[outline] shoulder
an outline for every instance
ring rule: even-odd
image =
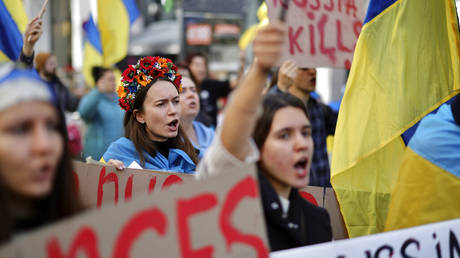
[[[110,159],[120,159],[120,157],[124,157],[127,155],[132,155],[136,154],[136,150],[134,145],[132,141],[125,137],[122,137],[110,144],[107,150],[104,155],[104,159],[108,161]],[[107,160],[106,157],[111,157]]]

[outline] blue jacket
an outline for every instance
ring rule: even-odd
[[[198,143],[198,147],[196,144],[193,144],[195,148],[199,150],[199,154],[198,157],[200,160],[203,156],[206,150],[211,144],[214,137],[215,131],[215,130],[209,127],[207,127],[203,124],[202,123],[197,121],[193,121],[192,123],[197,136]]]
[[[90,156],[95,160],[99,160],[110,144],[119,138],[123,136],[124,132],[123,125],[123,118],[124,112],[118,105],[118,98],[115,93],[111,94],[104,94],[93,88],[87,95],[83,97],[79,105],[78,110],[82,118],[88,125],[84,140],[83,158]]]
[[[195,164],[185,152],[179,149],[170,149],[168,159],[158,152],[154,157],[144,151],[145,163],[144,169],[157,170],[169,171],[181,173],[194,173],[196,168]],[[124,137],[122,137],[111,144],[103,156],[103,159],[107,162],[111,159],[115,159],[123,162],[125,166],[129,166],[134,161],[141,165],[140,159],[138,154],[132,141]]]

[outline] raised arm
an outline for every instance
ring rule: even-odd
[[[278,22],[274,22],[258,30],[253,43],[254,60],[248,73],[234,93],[225,113],[221,135],[221,141],[225,149],[236,158],[243,161],[250,150],[248,140],[253,132],[257,118],[257,112],[262,96],[262,94],[270,68],[276,65],[281,54],[285,33],[285,25]]]

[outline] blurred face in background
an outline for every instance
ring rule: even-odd
[[[194,120],[198,114],[200,110],[200,105],[199,98],[195,83],[188,77],[182,77],[182,91],[180,94],[181,116],[181,118],[189,120]]]
[[[114,92],[115,90],[116,85],[115,80],[115,76],[113,72],[114,71],[108,70],[101,76],[97,82],[97,86],[99,90],[99,91],[107,93]]]
[[[293,85],[299,89],[297,90],[300,90],[306,92],[311,92],[315,91],[316,85],[316,69],[314,68],[298,68],[296,72],[296,76],[295,76]]]
[[[56,169],[63,153],[64,142],[63,137],[59,131],[59,118],[56,110],[50,103],[39,101],[30,101],[17,104],[0,112],[0,173],[1,179],[8,189],[16,195],[29,198],[40,198],[44,197],[50,193],[53,187],[53,181],[56,174]]]
[[[53,55],[51,55],[46,61],[44,67],[44,71],[45,75],[50,76],[55,75],[57,66],[58,66],[57,59],[57,57]]]
[[[154,141],[166,141],[167,139],[176,137],[178,133],[180,113],[180,99],[178,91],[172,82],[160,80],[152,85],[148,90],[143,105],[143,110],[140,112],[137,111],[135,116],[138,122],[145,125],[147,133],[150,139]]]
[[[204,57],[200,56],[195,56],[191,61],[189,68],[192,73],[195,77],[198,82],[200,82],[204,80],[206,78],[207,74],[207,65],[206,60]]]

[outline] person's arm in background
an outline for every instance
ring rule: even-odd
[[[99,102],[103,96],[103,94],[99,92],[100,91],[96,89],[92,89],[87,95],[82,98],[78,106],[78,110],[77,110],[80,114],[81,118],[86,122],[90,122],[93,120],[97,113],[97,106]]]
[[[274,22],[258,30],[253,43],[254,61],[248,73],[243,80],[240,86],[235,89],[234,93],[225,113],[225,117],[222,125],[221,140],[223,147],[231,154],[238,159],[243,161],[250,150],[249,141],[254,129],[258,115],[258,109],[262,98],[262,94],[269,71],[272,66],[276,65],[281,54],[285,33],[285,26],[278,22]]]
[[[41,36],[43,32],[42,27],[42,19],[38,17],[33,18],[27,25],[25,32],[23,47],[22,47],[19,59],[19,62],[23,64],[27,67],[31,68],[33,67],[34,53],[34,46]]]

